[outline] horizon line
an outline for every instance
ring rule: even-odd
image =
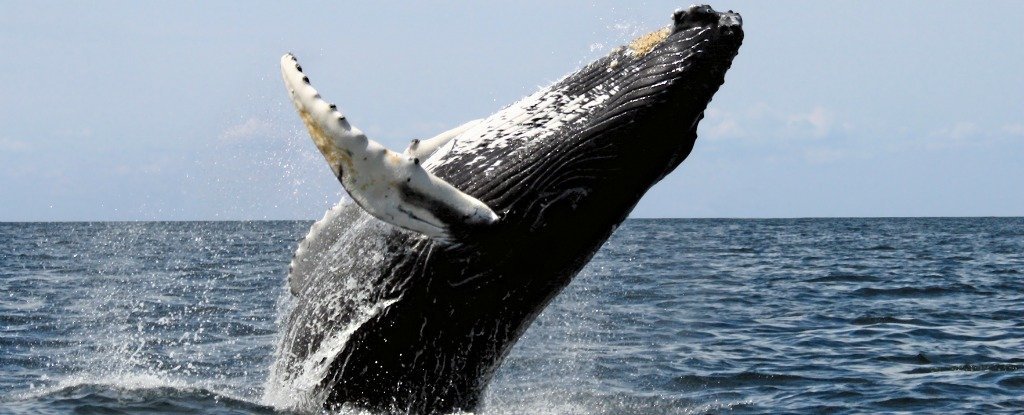
[[[760,216],[738,217],[629,217],[625,220],[795,220],[818,219],[1005,219],[1024,218],[1020,215],[985,215],[963,216],[939,216],[808,216],[774,217]],[[323,218],[311,218],[271,219],[264,218],[260,219],[128,219],[106,220],[0,220],[0,224],[35,224],[58,223],[74,224],[85,223],[157,223],[216,222],[287,222],[318,221]]]

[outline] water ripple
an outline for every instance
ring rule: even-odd
[[[636,220],[626,222],[564,293],[556,298],[518,343],[487,392],[483,414],[842,413],[909,412],[948,413],[1019,413],[1024,401],[1024,218],[912,218],[906,219]],[[92,223],[0,224],[0,412],[269,413],[274,409],[258,403],[271,363],[288,262],[297,239],[309,228],[309,222],[159,222],[151,223]]]

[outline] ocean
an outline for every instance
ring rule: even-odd
[[[874,218],[866,219],[684,219],[628,220],[520,339],[486,393],[482,414],[914,413],[1021,413],[1024,409],[1024,218]],[[283,404],[265,397],[281,319],[288,300],[285,278],[291,253],[312,222],[306,221],[234,222],[0,223],[0,413],[272,413]]]

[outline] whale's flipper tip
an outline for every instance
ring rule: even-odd
[[[349,124],[345,116],[339,112],[336,105],[327,103],[313,87],[293,54],[287,53],[281,57],[282,76],[292,101],[316,145],[347,192],[357,204],[374,217],[404,229],[423,234],[440,242],[452,242],[462,230],[495,223],[500,218],[485,203],[463,192],[424,169],[420,162],[420,157],[426,158],[439,146],[479,122],[473,121],[413,147],[402,154],[390,150],[365,136],[360,130]]]

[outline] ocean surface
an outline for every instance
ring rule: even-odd
[[[624,224],[569,287],[551,304],[515,347],[486,394],[484,414],[888,413],[1024,413],[1024,218],[901,218],[887,219],[683,220],[630,220]],[[283,310],[287,301],[285,278],[291,253],[312,222],[0,223],[0,413],[273,413],[280,404],[264,397]]]

